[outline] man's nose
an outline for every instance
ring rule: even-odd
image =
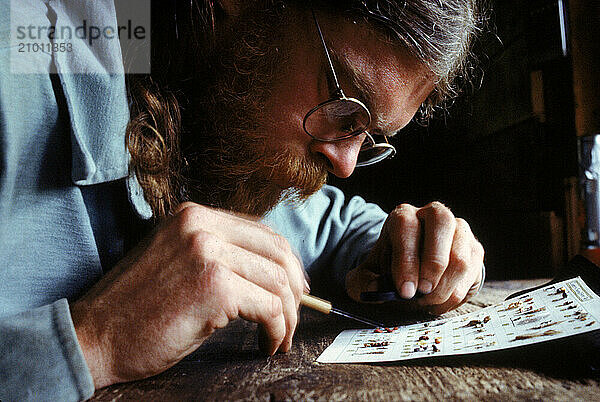
[[[311,151],[322,155],[327,159],[329,172],[340,178],[348,178],[353,172],[357,162],[358,155],[366,135],[362,134],[339,142],[328,142],[312,141],[311,146]]]

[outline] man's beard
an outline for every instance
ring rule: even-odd
[[[190,95],[186,93],[189,103],[183,113],[183,127],[188,130],[182,134],[182,152],[185,159],[184,176],[186,197],[195,202],[247,214],[262,216],[280,202],[287,200],[297,202],[304,200],[317,191],[326,183],[327,171],[324,160],[316,159],[312,155],[291,150],[275,148],[269,140],[265,131],[269,121],[277,116],[265,116],[263,108],[271,93],[270,89],[285,64],[285,57],[275,38],[282,38],[278,31],[284,23],[281,18],[275,19],[283,22],[273,25],[273,16],[266,12],[246,20],[237,27],[235,38],[224,43],[201,59],[192,80]]]
[[[262,216],[281,201],[298,202],[304,200],[317,191],[325,184],[327,173],[323,166],[308,157],[285,150],[280,151],[269,149],[263,141],[239,137],[237,142],[232,138],[227,138],[214,148],[206,149],[198,157],[204,160],[199,161],[197,180],[190,189],[191,200],[204,204],[252,215]]]

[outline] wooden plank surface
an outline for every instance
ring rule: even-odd
[[[217,332],[192,355],[163,374],[141,381],[116,385],[97,391],[93,401],[119,401],[266,400],[452,400],[600,400],[600,380],[596,374],[578,374],[574,362],[554,361],[552,349],[546,354],[537,352],[534,357],[490,354],[472,357],[428,359],[390,364],[321,364],[314,361],[341,330],[354,327],[350,321],[304,310],[290,353],[266,357],[258,351],[254,325],[240,320]],[[515,291],[543,283],[543,279],[523,281],[491,282],[471,301],[450,314],[459,314],[497,303]]]

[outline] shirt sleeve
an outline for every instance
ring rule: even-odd
[[[264,222],[270,226],[277,232],[286,237],[301,258],[308,274],[312,277],[316,275],[322,278],[324,273],[333,280],[336,286],[343,289],[346,273],[357,266],[361,260],[371,249],[378,237],[387,215],[380,207],[356,196],[347,201],[342,191],[332,186],[327,185],[300,205],[280,204],[264,218]]]
[[[94,383],[77,339],[66,298],[61,299],[51,304],[14,315],[0,318],[0,401],[77,401],[90,398],[94,392]]]

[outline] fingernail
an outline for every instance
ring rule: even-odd
[[[286,353],[290,351],[292,344],[291,340],[287,341],[284,341],[281,346],[280,346],[278,351],[284,353]]]
[[[305,277],[304,282],[304,292],[308,294],[309,294],[311,290],[310,287],[308,280]]]
[[[403,283],[401,287],[400,292],[401,297],[406,299],[410,299],[414,296],[416,291],[414,282],[407,281]]]
[[[431,282],[427,280],[420,280],[419,283],[419,291],[424,294],[428,294],[431,293],[433,286]]]

